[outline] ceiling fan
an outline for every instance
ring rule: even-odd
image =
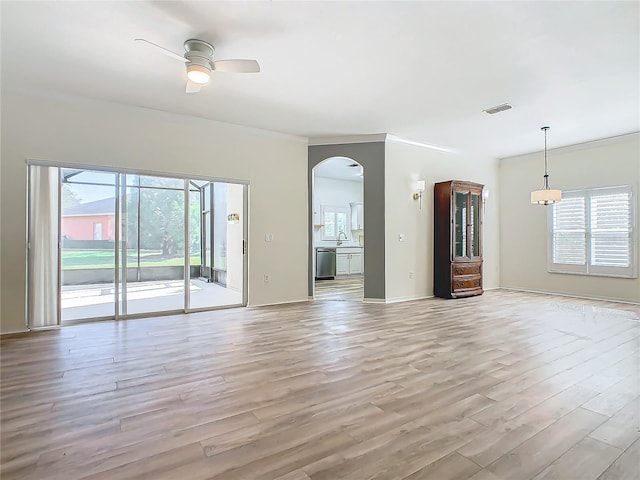
[[[205,41],[196,39],[189,39],[184,42],[185,54],[182,56],[174,52],[154,43],[139,37],[136,42],[157,48],[162,53],[176,60],[186,63],[187,76],[186,93],[195,93],[199,92],[202,86],[206,85],[209,81],[212,71],[232,73],[256,73],[260,72],[260,66],[256,60],[244,59],[213,60],[214,46]]]

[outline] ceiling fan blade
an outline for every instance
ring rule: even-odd
[[[246,59],[231,59],[229,60],[219,60],[212,62],[213,70],[216,71],[232,73],[256,73],[260,72],[260,67],[257,61]]]
[[[136,39],[133,40],[141,45],[145,45],[155,47],[162,53],[174,59],[178,60],[182,62],[187,62],[187,59],[180,55],[161,46],[147,40],[140,38]]]
[[[191,81],[192,80],[187,80],[185,92],[188,93],[196,93],[200,92],[201,89],[201,85]]]

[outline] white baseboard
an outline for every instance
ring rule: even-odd
[[[402,297],[387,299],[384,303],[389,304],[405,302],[421,300],[432,298],[434,298],[434,295],[428,295],[430,296],[409,297]]]
[[[363,298],[362,303],[373,304],[384,304],[387,302],[383,299],[373,298]]]
[[[23,329],[25,330],[21,330],[9,331],[0,333],[0,336],[7,335],[17,334],[24,333],[28,333],[31,331],[28,329]]]
[[[41,331],[56,330],[60,329],[63,325],[48,325],[50,326],[34,327],[28,327],[28,331],[34,332]]]
[[[304,297],[303,299],[291,300],[278,302],[259,304],[253,304],[247,305],[247,308],[263,307],[270,306],[282,305],[298,303],[305,303],[311,300],[311,298],[305,299]]]
[[[521,292],[530,293],[534,293],[552,295],[573,298],[589,300],[595,300],[612,302],[617,303],[621,303],[633,305],[640,305],[640,303],[631,301],[618,299],[607,297],[581,296],[581,295],[561,293],[552,291],[536,290],[518,288],[506,287],[498,287],[504,290]]]

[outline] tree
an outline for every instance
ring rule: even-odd
[[[176,179],[153,178],[153,188],[142,186],[129,187],[127,194],[127,242],[130,248],[139,248],[149,250],[162,250],[164,256],[174,256],[184,252],[184,191],[176,188]],[[192,245],[200,243],[200,207],[198,194],[193,195],[189,207],[190,241]],[[138,247],[138,227],[140,231],[140,244]],[[140,218],[138,220],[138,201],[140,202],[139,209]]]
[[[66,208],[74,206],[79,205],[82,201],[78,194],[73,188],[73,186],[66,183],[63,183],[62,198],[64,208]]]

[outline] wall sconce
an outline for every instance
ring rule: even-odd
[[[419,200],[420,209],[422,209],[421,198],[422,200],[422,192],[424,192],[426,188],[426,184],[425,180],[418,180],[416,183],[416,193],[413,194],[413,199],[415,200]]]

